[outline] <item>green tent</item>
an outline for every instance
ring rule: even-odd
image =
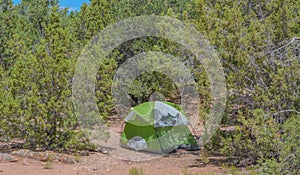
[[[130,110],[128,115],[124,118],[125,124],[124,130],[121,136],[121,147],[131,149],[138,151],[143,151],[161,154],[166,154],[171,152],[179,148],[184,148],[190,150],[195,150],[200,149],[195,139],[188,128],[189,122],[184,115],[183,110],[179,106],[172,103],[166,102],[153,101],[141,104],[135,107]]]

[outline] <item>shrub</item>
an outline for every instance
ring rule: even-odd
[[[144,175],[144,171],[143,168],[139,168],[133,167],[129,169],[129,174],[132,175]]]
[[[263,157],[261,158],[259,166],[260,172],[266,174],[287,174],[296,175],[300,173],[300,130],[299,126],[300,122],[300,115],[294,115],[284,123],[283,128],[283,132],[284,132],[279,142],[279,147],[278,151],[279,155],[277,159],[270,159]]]

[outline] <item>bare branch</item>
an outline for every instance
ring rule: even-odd
[[[298,114],[300,114],[300,112],[296,110],[281,110],[283,111],[279,111],[273,114],[272,116],[277,115],[280,113],[290,112],[294,112]]]
[[[292,38],[290,42],[276,49],[271,51],[270,53],[273,53],[282,49],[285,48],[291,44],[296,40],[300,40],[300,37],[295,37],[293,38]]]

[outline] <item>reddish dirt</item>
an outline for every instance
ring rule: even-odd
[[[123,175],[129,174],[129,169],[133,167],[142,168],[145,175],[165,175],[172,174],[177,175],[182,175],[185,169],[189,173],[200,173],[209,174],[213,173],[218,174],[222,174],[226,171],[220,167],[216,165],[210,164],[201,167],[201,162],[199,162],[199,156],[188,153],[179,153],[168,155],[167,157],[163,157],[147,161],[139,162],[135,162],[125,161],[113,158],[111,156],[99,153],[97,153],[89,156],[81,157],[79,162],[74,164],[67,164],[59,162],[52,162],[48,163],[28,158],[17,157],[18,161],[16,162],[12,162],[0,163],[0,175],[42,175],[55,175],[59,174],[66,175],[75,175],[79,174],[88,175],[101,175],[105,174],[116,175]],[[199,167],[192,167],[197,166]]]
[[[29,154],[25,151],[21,149],[21,154],[12,154],[8,155],[13,157],[13,160],[1,161],[1,155],[0,158],[0,175],[60,175],[58,174],[67,175],[103,175],[107,174],[112,175],[124,175],[129,174],[129,170],[134,167],[139,169],[142,168],[145,175],[191,175],[194,173],[213,174],[223,174],[227,171],[214,163],[204,164],[201,160],[201,156],[199,156],[199,151],[195,152],[189,152],[181,150],[161,157],[152,158],[138,162],[134,161],[128,161],[134,159],[123,159],[117,158],[120,153],[123,153],[121,157],[126,156],[132,157],[136,156],[140,157],[149,155],[145,154],[140,154],[130,153],[118,148],[119,140],[117,136],[122,129],[120,124],[113,124],[110,131],[113,136],[109,143],[103,143],[102,146],[108,147],[115,151],[108,151],[109,154],[97,153],[93,153],[88,156],[77,157],[59,154],[55,155],[58,159],[46,162],[39,159],[44,157],[49,154],[57,154],[52,152],[40,152],[41,155]],[[76,161],[68,161],[72,159],[76,159],[77,163],[73,163]],[[22,154],[30,155],[29,157]]]

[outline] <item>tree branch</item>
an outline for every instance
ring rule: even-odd
[[[276,49],[271,51],[270,53],[273,53],[282,49],[288,46],[294,42],[296,40],[300,40],[300,37],[295,37],[293,38],[292,38],[290,42],[285,45],[282,46]]]
[[[281,110],[283,111],[279,111],[273,114],[272,116],[277,115],[280,113],[289,112],[294,112],[298,114],[300,114],[300,112],[296,110]]]

